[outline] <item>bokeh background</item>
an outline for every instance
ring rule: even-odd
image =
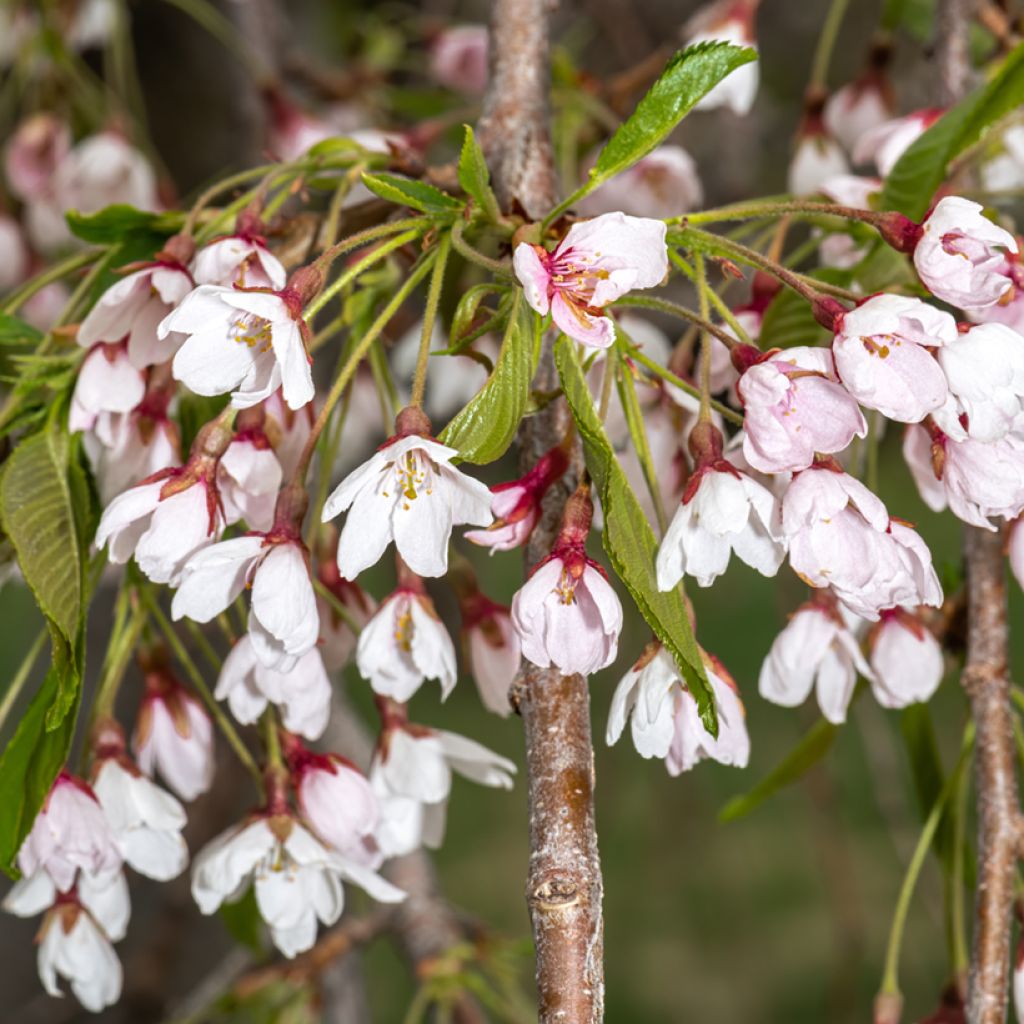
[[[642,622],[628,622],[617,666],[593,678],[591,688],[597,760],[597,818],[604,869],[608,1021],[649,1023],[701,1021],[722,1024],[842,1023],[868,1019],[896,894],[921,822],[896,712],[883,712],[868,695],[857,701],[830,754],[816,769],[742,820],[720,825],[717,813],[730,798],[751,788],[798,740],[818,717],[814,707],[791,710],[768,705],[757,697],[757,673],[773,637],[806,593],[788,569],[771,582],[736,564],[712,590],[692,592],[701,643],[732,671],[746,702],[754,753],[746,771],[706,763],[679,779],[669,779],[661,763],[642,761],[626,738],[610,750],[603,739],[611,690],[648,638]],[[153,143],[180,195],[188,197],[207,180],[263,159],[264,111],[246,66],[170,3],[142,0],[130,5],[139,82]],[[423,38],[446,24],[486,21],[487,3],[225,0],[221,9],[298,80],[311,68],[340,80],[378,59],[409,66],[409,88],[397,99],[406,117],[377,127],[404,127],[430,108],[430,95],[416,88],[415,70],[424,60]],[[709,204],[781,191],[814,44],[827,4],[766,0],[759,16],[762,86],[754,111],[743,120],[724,112],[689,117],[675,137],[697,158]],[[505,794],[456,781],[450,807],[447,841],[435,859],[444,890],[454,903],[506,939],[529,937],[523,891],[527,859],[525,786]],[[219,918],[200,921],[184,880],[160,887],[133,877],[134,914],[128,939],[118,947],[126,964],[126,998],[103,1021],[161,1020],[168,1009],[160,992],[183,996],[230,942]],[[649,0],[561,2],[552,22],[559,56],[601,80],[635,65],[659,46],[675,41],[696,3]],[[940,877],[929,863],[916,895],[903,948],[901,977],[911,1020],[932,1011],[947,977]],[[70,998],[58,1003],[43,997],[34,971],[33,922],[0,918],[0,1019],[22,1024],[87,1019]],[[893,514],[917,523],[942,574],[955,578],[959,564],[959,525],[925,510],[909,482],[894,433],[881,449],[880,492]],[[414,719],[466,733],[522,764],[521,723],[486,714],[465,677],[443,708],[429,686],[412,702]],[[910,31],[899,36],[893,73],[901,111],[925,105],[932,89],[929,4],[909,2]],[[415,985],[393,949],[380,942],[364,956],[373,1021],[401,1022]],[[16,582],[0,591],[0,692],[39,626],[30,598]],[[858,0],[847,15],[829,80],[838,87],[860,70],[881,4]],[[965,707],[954,666],[932,705],[940,749],[947,769],[956,755]],[[230,821],[246,798],[237,786],[195,804],[189,838],[192,849]],[[509,601],[521,574],[517,555],[474,556],[482,582],[493,598]],[[101,658],[107,610],[101,598],[91,621],[92,663]],[[351,669],[343,684],[364,711],[368,705],[365,685]],[[381,596],[391,581],[371,574],[368,588]],[[1021,596],[1013,587],[1012,622],[1021,622]],[[129,686],[119,705],[129,715],[137,698]],[[527,985],[532,967],[524,952],[521,971]],[[498,466],[490,478],[508,476],[512,466]]]

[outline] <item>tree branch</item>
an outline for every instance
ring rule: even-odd
[[[563,677],[556,669],[541,669],[524,661],[512,690],[512,701],[524,720],[531,852],[526,892],[535,942],[539,1021],[543,1024],[598,1024],[604,1017],[602,882],[593,807],[594,767],[587,679],[578,675]],[[492,73],[479,132],[498,196],[506,207],[515,199],[536,218],[553,207],[556,197],[555,172],[547,119],[548,54],[546,0],[497,0],[493,9],[491,32]],[[570,416],[564,399],[557,399],[523,422],[518,439],[521,463],[524,471],[567,435]],[[581,464],[577,444],[574,467],[545,497],[542,516],[525,551],[527,571],[549,552]],[[550,335],[545,340],[533,389],[547,394],[558,388]]]

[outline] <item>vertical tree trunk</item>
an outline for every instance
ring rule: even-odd
[[[596,1024],[604,1018],[602,884],[593,806],[594,770],[587,679],[578,675],[564,677],[555,669],[541,669],[524,662],[512,694],[524,722],[528,783],[530,857],[526,893],[535,941],[539,1020],[544,1024]],[[492,13],[491,76],[479,132],[498,196],[506,210],[516,201],[533,217],[541,216],[556,203],[556,179],[548,123],[548,3],[543,0],[496,0]],[[564,437],[570,417],[564,400],[558,400],[524,422],[518,441],[524,470]],[[543,513],[525,553],[527,571],[550,551],[573,480],[571,473],[546,494]],[[549,337],[545,341],[534,386],[540,392],[553,390],[558,384]]]

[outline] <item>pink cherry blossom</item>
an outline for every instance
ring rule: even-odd
[[[584,554],[593,511],[589,495],[581,487],[566,505],[562,529],[549,556],[535,566],[529,579],[515,595],[512,604],[512,622],[519,636],[524,657],[539,667],[557,666],[564,674],[591,674],[615,660],[623,618],[622,606],[599,565]]]
[[[760,358],[741,375],[737,389],[744,406],[745,420],[744,455],[752,467],[766,473],[793,471],[810,466],[816,452],[832,453],[844,450],[854,436],[865,437],[867,424],[855,400],[836,380],[832,355],[828,350],[798,347]]]
[[[788,189],[794,196],[803,196],[819,192],[824,184],[838,176],[848,173],[849,165],[839,143],[830,135],[819,116],[805,120],[789,167],[787,181]]]
[[[682,147],[675,145],[664,145],[655,148],[646,156],[593,191],[580,202],[579,207],[581,211],[591,216],[619,211],[632,217],[645,218],[662,218],[673,217],[699,208],[703,201],[703,189],[695,161]]]
[[[16,220],[0,211],[0,294],[10,291],[28,275],[30,258],[20,226]]]
[[[931,632],[913,615],[902,609],[890,609],[882,612],[881,620],[871,631],[868,638],[869,661],[873,670],[872,689],[878,704],[888,708],[901,708],[916,702],[925,702],[934,694],[944,676],[944,661],[941,646]]]
[[[41,870],[46,872],[60,892],[67,892],[72,886],[79,870],[94,876],[108,876],[118,871],[123,860],[109,824],[93,791],[84,781],[64,770],[59,774],[18,853],[18,867],[27,878]]]
[[[473,677],[484,706],[489,710],[506,718],[512,710],[509,698],[510,689],[518,671],[521,659],[520,642],[512,622],[509,609],[492,601],[478,590],[460,598],[463,644],[468,670]]]
[[[557,446],[546,453],[526,475],[520,479],[492,486],[491,510],[495,521],[484,530],[467,531],[464,536],[473,543],[489,548],[491,553],[510,550],[526,543],[540,515],[540,504],[549,487],[564,473],[568,463],[566,454],[562,446]]]
[[[7,141],[4,151],[4,168],[6,181],[12,193],[24,203],[45,198],[51,187],[54,174],[71,149],[71,136],[69,126],[51,113],[39,112],[22,121]]]
[[[242,409],[255,405],[280,387],[290,409],[298,409],[312,400],[314,392],[310,359],[306,350],[307,325],[302,317],[303,295],[293,286],[274,292],[200,284],[160,323],[157,334],[163,338],[174,332],[187,336],[174,358],[173,375],[198,395],[213,396],[232,392],[232,406]]]
[[[323,733],[329,720],[332,689],[320,652],[314,647],[284,669],[267,667],[258,656],[251,636],[246,634],[237,641],[223,664],[214,695],[219,700],[227,700],[233,716],[242,724],[255,724],[270,702],[279,709],[285,728],[311,740],[318,739]]]
[[[834,724],[843,724],[858,675],[871,680],[874,675],[862,654],[857,640],[833,604],[824,599],[817,599],[798,608],[784,629],[776,638],[761,668],[759,679],[759,693],[767,700],[786,707],[798,706],[806,700],[812,689],[816,689],[818,703],[825,718]]]
[[[200,703],[174,678],[161,661],[153,660],[146,664],[145,682],[146,691],[140,706],[132,742],[138,765],[149,776],[159,775],[173,791],[184,800],[191,801],[209,789],[213,780],[215,765],[213,729],[209,716]]]
[[[955,196],[947,196],[939,201],[922,225],[922,234],[913,252],[914,263],[921,280],[936,297],[953,305],[978,309],[997,304],[1009,288],[1010,283],[1001,272],[1007,253],[1017,253],[1018,245],[1013,235],[983,216],[981,204]]]
[[[113,343],[127,337],[129,358],[133,366],[141,369],[151,365],[167,362],[174,356],[184,339],[178,332],[158,332],[159,325],[193,288],[193,281],[186,265],[191,256],[192,241],[177,235],[156,258],[120,280],[101,295],[80,326],[77,337],[79,345],[88,347],[100,342]]]
[[[935,412],[934,419],[945,434],[958,440],[968,437],[974,440],[988,442],[999,440],[1011,430],[1024,409],[1024,337],[1002,323],[981,323],[962,331],[938,352],[938,360],[948,382],[950,398],[942,409]]]
[[[327,522],[347,509],[348,513],[338,544],[338,568],[342,576],[351,580],[379,560],[392,539],[399,553],[415,574],[432,577],[441,576],[447,572],[448,547],[453,525],[468,524],[487,527],[492,521],[490,492],[484,484],[468,476],[450,464],[458,452],[429,437],[430,426],[421,411],[410,408],[401,413],[396,424],[398,432],[376,451],[372,457],[347,476],[326,500],[321,521]]]
[[[172,603],[172,616],[175,621],[187,617],[201,623],[208,622],[222,612],[247,588],[251,589],[248,635],[257,658],[266,668],[286,673],[315,646],[320,629],[307,552],[295,529],[276,524],[270,533],[253,533],[204,547],[191,556],[182,569],[178,588]]]
[[[431,46],[430,67],[433,77],[442,85],[472,96],[482,94],[487,84],[489,44],[488,29],[483,25],[461,25],[448,28],[439,33]]]
[[[832,94],[825,103],[823,118],[828,131],[848,151],[853,151],[861,138],[867,133],[890,119],[894,111],[892,88],[883,70],[873,66],[857,79],[843,86]]]
[[[910,297],[878,294],[836,318],[836,333],[832,347],[836,368],[844,386],[860,404],[879,411],[888,418],[902,422],[918,422],[944,404],[948,394],[946,377],[928,349],[955,343],[958,338],[956,324],[951,315]]]
[[[750,742],[745,721],[745,713],[734,682],[718,660],[702,652],[718,718],[719,732],[717,738],[710,735],[701,721],[697,705],[670,654],[656,641],[648,645],[640,659],[621,680],[614,694],[608,720],[606,740],[609,745],[617,742],[629,718],[635,749],[645,758],[664,758],[669,775],[677,776],[706,758],[737,767],[746,767],[749,758]]]
[[[887,176],[903,154],[944,112],[940,109],[931,108],[922,110],[877,124],[862,134],[853,147],[853,159],[858,164],[873,162],[881,176]]]
[[[128,413],[142,401],[146,391],[146,378],[142,371],[133,366],[128,356],[126,342],[115,344],[98,344],[90,350],[80,366],[72,399],[68,425],[71,432],[91,430],[103,413]]]
[[[1007,253],[1003,264],[995,272],[1007,279],[1007,287],[999,301],[995,304],[977,309],[967,308],[965,311],[969,319],[975,322],[998,322],[1014,329],[1019,334],[1024,334],[1024,267],[1019,254]]]
[[[514,269],[530,307],[542,315],[551,314],[557,328],[573,339],[597,348],[607,348],[614,342],[615,324],[601,312],[606,305],[633,289],[654,287],[662,282],[668,271],[665,224],[661,221],[627,216],[621,213],[609,213],[593,219],[575,223],[553,252],[524,242],[516,247],[513,257]]]
[[[257,228],[213,240],[196,253],[193,269],[193,275],[197,285],[212,285],[245,288],[264,288],[278,292],[286,286],[287,272],[275,255],[271,254]]]
[[[687,46],[709,41],[722,41],[757,50],[754,19],[757,4],[742,0],[715,0],[699,9],[683,28],[683,35]],[[707,93],[693,109],[709,111],[724,107],[743,117],[750,111],[756,98],[759,84],[759,61],[753,61],[737,68]]]

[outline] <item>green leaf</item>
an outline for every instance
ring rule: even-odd
[[[6,314],[0,314],[0,346],[30,346],[38,344],[43,338],[43,333],[17,317]]]
[[[18,877],[15,858],[41,807],[54,780],[66,761],[73,736],[77,714],[65,714],[54,728],[48,730],[46,723],[49,711],[58,702],[62,691],[72,690],[74,694],[71,710],[76,711],[81,691],[80,686],[69,686],[65,675],[74,669],[65,653],[63,657],[57,657],[21,719],[13,736],[0,756],[0,835],[0,867],[13,877]]]
[[[463,294],[458,303],[452,319],[448,354],[456,354],[473,341],[481,324],[478,316],[484,299],[491,295],[501,295],[502,303],[499,309],[503,309],[506,317],[511,300],[509,291],[503,284],[489,281],[471,287]],[[493,319],[493,311],[483,307],[488,319]]]
[[[458,450],[461,459],[478,464],[494,461],[507,450],[527,409],[531,383],[535,371],[538,348],[533,328],[533,317],[523,298],[522,292],[518,289],[513,299],[505,333],[495,368],[482,389],[449,423],[439,437],[441,442]]]
[[[910,705],[903,710],[900,716],[900,730],[906,747],[922,822],[926,820],[944,788],[946,779],[928,705],[919,703]],[[955,842],[948,805],[944,811],[934,837],[933,845],[946,873],[952,871]]]
[[[68,483],[68,439],[56,429],[48,428],[24,439],[7,460],[0,482],[0,517],[5,532],[13,543],[23,575],[43,613],[54,622],[69,644],[76,643],[81,613],[82,570],[74,515]]]
[[[815,319],[809,302],[791,289],[782,289],[772,299],[765,311],[760,336],[763,345],[774,348],[789,348],[799,346],[814,346],[824,343],[830,336]]]
[[[896,210],[919,222],[928,209],[937,190],[946,179],[951,163],[961,154],[980,139],[988,127],[1019,108],[1024,101],[1024,43],[1016,47],[990,81],[948,111],[915,141],[902,155],[887,177],[883,188],[881,209]]]
[[[256,901],[254,888],[250,887],[240,899],[222,904],[219,911],[220,917],[230,935],[239,943],[258,955],[263,952],[263,922]]]
[[[75,236],[91,244],[108,245],[123,242],[127,236],[143,233],[167,236],[181,228],[184,217],[180,212],[155,213],[138,209],[126,204],[115,204],[86,215],[74,210],[66,211],[65,217],[70,229]]]
[[[451,218],[462,209],[462,204],[450,195],[425,182],[384,173],[374,174],[363,173],[362,181],[371,192],[390,202],[415,209],[428,214],[439,215]]]
[[[838,727],[824,719],[820,719],[774,769],[748,792],[729,801],[719,814],[719,821],[728,822],[744,817],[777,791],[797,780],[824,756],[830,748],[838,731]]]
[[[489,173],[483,152],[476,140],[472,128],[466,124],[464,140],[458,166],[458,179],[462,188],[486,214],[489,220],[496,221],[500,218],[500,209],[495,195],[491,187]]]
[[[676,661],[698,706],[704,725],[712,735],[717,735],[717,717],[700,650],[693,635],[680,587],[664,594],[658,589],[655,571],[657,541],[600,422],[573,343],[563,335],[556,342],[555,359],[564,392],[580,434],[587,466],[600,499],[604,521],[602,540],[613,569],[624,584],[647,622]]]
[[[635,163],[659,145],[676,126],[707,93],[737,68],[756,59],[756,51],[723,42],[712,41],[697,44],[675,54],[669,61],[659,78],[638,104],[632,115],[621,125],[600,153],[588,184],[588,191]]]

